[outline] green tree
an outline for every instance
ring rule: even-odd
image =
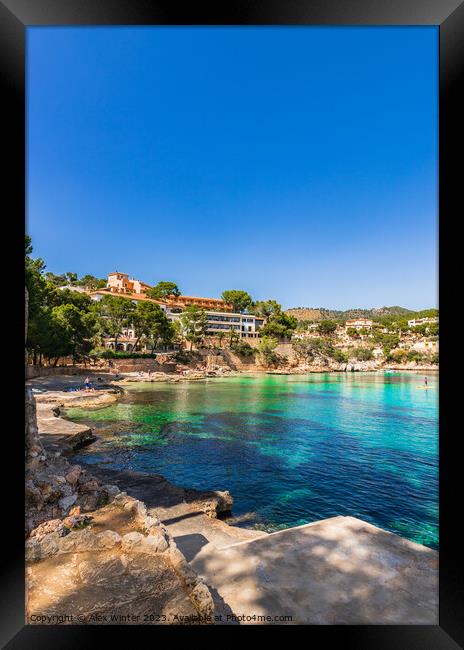
[[[66,278],[67,284],[74,286],[77,286],[79,283],[77,274],[72,272],[68,272],[64,274]]]
[[[314,338],[309,340],[296,340],[292,341],[292,346],[298,358],[303,359],[308,362],[311,362],[317,359],[319,363],[328,364],[328,360],[332,359],[340,363],[346,362],[348,359],[346,354],[340,349],[335,347],[330,339],[318,338]]]
[[[25,241],[25,282],[29,297],[28,302],[28,327],[26,347],[30,354],[32,354],[34,365],[38,360],[43,351],[48,338],[49,312],[51,305],[51,297],[54,292],[44,277],[45,263],[41,258],[33,259],[31,256],[33,249],[30,236],[26,236]]]
[[[281,305],[277,301],[273,300],[268,300],[266,301],[258,301],[254,303],[251,310],[255,315],[267,318],[271,317],[281,312]]]
[[[222,299],[227,303],[232,305],[235,312],[240,313],[245,311],[252,306],[253,302],[251,296],[246,291],[242,290],[237,290],[227,290],[222,293]]]
[[[123,329],[131,325],[135,310],[135,306],[131,300],[123,297],[117,296],[106,295],[97,303],[99,312],[101,329],[104,334],[114,339],[114,349],[117,350],[117,342]]]
[[[421,363],[427,360],[427,357],[419,351],[417,350],[412,349],[407,352],[407,356],[406,357],[409,362]]]
[[[278,339],[278,340],[291,339],[292,335],[298,324],[296,317],[289,315],[284,312],[278,312],[267,321],[265,325],[261,328],[260,333],[263,336],[269,336]]]
[[[94,332],[95,320],[93,314],[80,309],[74,305],[70,304],[63,304],[52,308],[50,316],[50,330],[52,334],[50,343],[46,345],[45,352],[49,358],[55,357],[55,364],[60,356],[71,356],[74,361],[79,361],[92,349],[92,337]]]
[[[278,343],[278,339],[268,336],[263,336],[260,341],[258,347],[258,351],[264,361],[266,365],[278,365],[280,358],[276,350]]]
[[[45,280],[52,285],[58,287],[63,286],[67,284],[67,279],[65,275],[64,274],[60,275],[55,274],[51,272],[46,272],[44,275]]]
[[[101,289],[107,287],[107,280],[104,278],[98,278],[89,274],[87,274],[79,279],[78,284],[83,287],[93,290]]]
[[[400,341],[398,334],[392,333],[384,333],[376,330],[373,334],[373,338],[376,343],[382,346],[384,354],[387,359],[390,358],[392,350],[394,350],[398,345]]]
[[[90,311],[94,304],[94,302],[87,294],[78,292],[71,289],[52,289],[50,284],[50,303],[54,306],[69,304],[76,306],[80,311]]]
[[[181,295],[181,293],[176,283],[168,281],[160,281],[157,285],[151,288],[147,292],[147,296],[155,300],[161,300],[166,299],[172,297],[177,297]]]
[[[174,333],[166,316],[162,309],[155,303],[147,301],[139,301],[136,306],[132,319],[132,323],[136,337],[136,341],[132,349],[135,351],[139,342],[142,338],[153,343],[152,352],[160,340],[172,340]]]
[[[323,320],[318,324],[317,329],[318,333],[323,336],[329,335],[333,334],[336,330],[337,328],[337,324],[335,321],[331,320]]]
[[[205,311],[196,305],[186,307],[179,318],[181,335],[186,340],[190,342],[190,351],[194,344],[199,344],[203,339],[205,335],[207,327],[207,315]]]
[[[252,357],[257,351],[248,343],[240,339],[231,345],[231,349],[237,354],[246,357]]]
[[[369,348],[355,348],[351,350],[350,356],[351,356],[359,361],[368,361],[373,359],[373,350]]]

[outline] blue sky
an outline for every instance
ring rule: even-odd
[[[437,28],[231,28],[28,28],[27,219],[35,254],[44,258],[50,271],[103,276],[116,269],[153,284],[160,280],[175,280],[185,294],[219,296],[224,289],[244,288],[256,299],[276,298],[285,306],[368,307],[400,305],[418,309],[437,305]]]

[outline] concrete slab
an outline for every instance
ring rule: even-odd
[[[216,600],[223,602],[225,615],[236,616],[245,624],[275,623],[340,624],[438,624],[438,552],[414,543],[353,517],[335,517],[329,519],[218,548],[212,544],[198,545],[198,551],[190,560],[193,567],[216,593]],[[284,621],[278,617],[292,617]],[[233,622],[232,618],[223,622]]]

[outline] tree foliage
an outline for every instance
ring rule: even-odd
[[[280,311],[268,319],[268,320],[260,330],[261,336],[269,336],[281,340],[286,340],[291,339],[293,333],[297,326],[298,321],[295,317]]]
[[[137,305],[132,318],[132,322],[137,340],[134,345],[134,350],[141,339],[152,347],[152,351],[160,344],[165,346],[171,343],[175,335],[175,330],[163,311],[156,303],[145,301],[140,301]]]
[[[244,312],[251,307],[253,303],[252,298],[249,293],[243,290],[237,290],[233,289],[231,290],[227,290],[222,293],[222,299],[227,303],[232,305],[235,312],[240,313]]]
[[[264,301],[258,301],[253,304],[251,311],[256,315],[265,318],[269,318],[281,312],[281,305],[275,300],[272,299]]]
[[[255,355],[256,351],[251,345],[246,342],[242,340],[235,341],[230,347],[236,354],[246,357],[251,357]]]
[[[266,365],[278,365],[280,358],[276,350],[278,343],[278,339],[268,336],[263,336],[259,344],[258,349],[259,353],[263,359]]]
[[[351,350],[350,355],[352,357],[359,361],[369,361],[373,359],[373,350],[370,348],[355,348]]]
[[[181,295],[180,289],[176,283],[168,281],[159,281],[158,284],[151,288],[147,292],[147,296],[155,300],[161,300],[174,297],[177,297]]]
[[[205,335],[207,327],[207,315],[205,311],[196,305],[192,305],[187,307],[182,313],[179,319],[181,337],[190,342],[190,348],[191,350],[194,344],[198,345],[203,339]]]
[[[333,334],[337,328],[337,321],[326,319],[328,320],[322,320],[319,324],[318,322],[317,330],[320,335],[325,336]]]

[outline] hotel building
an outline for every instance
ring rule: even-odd
[[[235,331],[240,338],[259,338],[259,330],[264,324],[264,318],[249,314],[234,313],[232,306],[219,299],[187,296],[181,296],[169,298],[163,301],[148,298],[146,293],[150,286],[135,279],[130,279],[127,274],[117,272],[109,274],[107,288],[89,292],[91,299],[98,302],[106,295],[114,295],[130,299],[135,305],[140,300],[157,303],[171,322],[178,320],[184,308],[191,305],[196,305],[204,309],[207,315],[207,324],[206,335],[216,336],[222,333],[226,334]],[[131,351],[136,339],[133,328],[126,328],[118,339],[118,350]],[[106,347],[114,347],[114,339],[107,339]]]

